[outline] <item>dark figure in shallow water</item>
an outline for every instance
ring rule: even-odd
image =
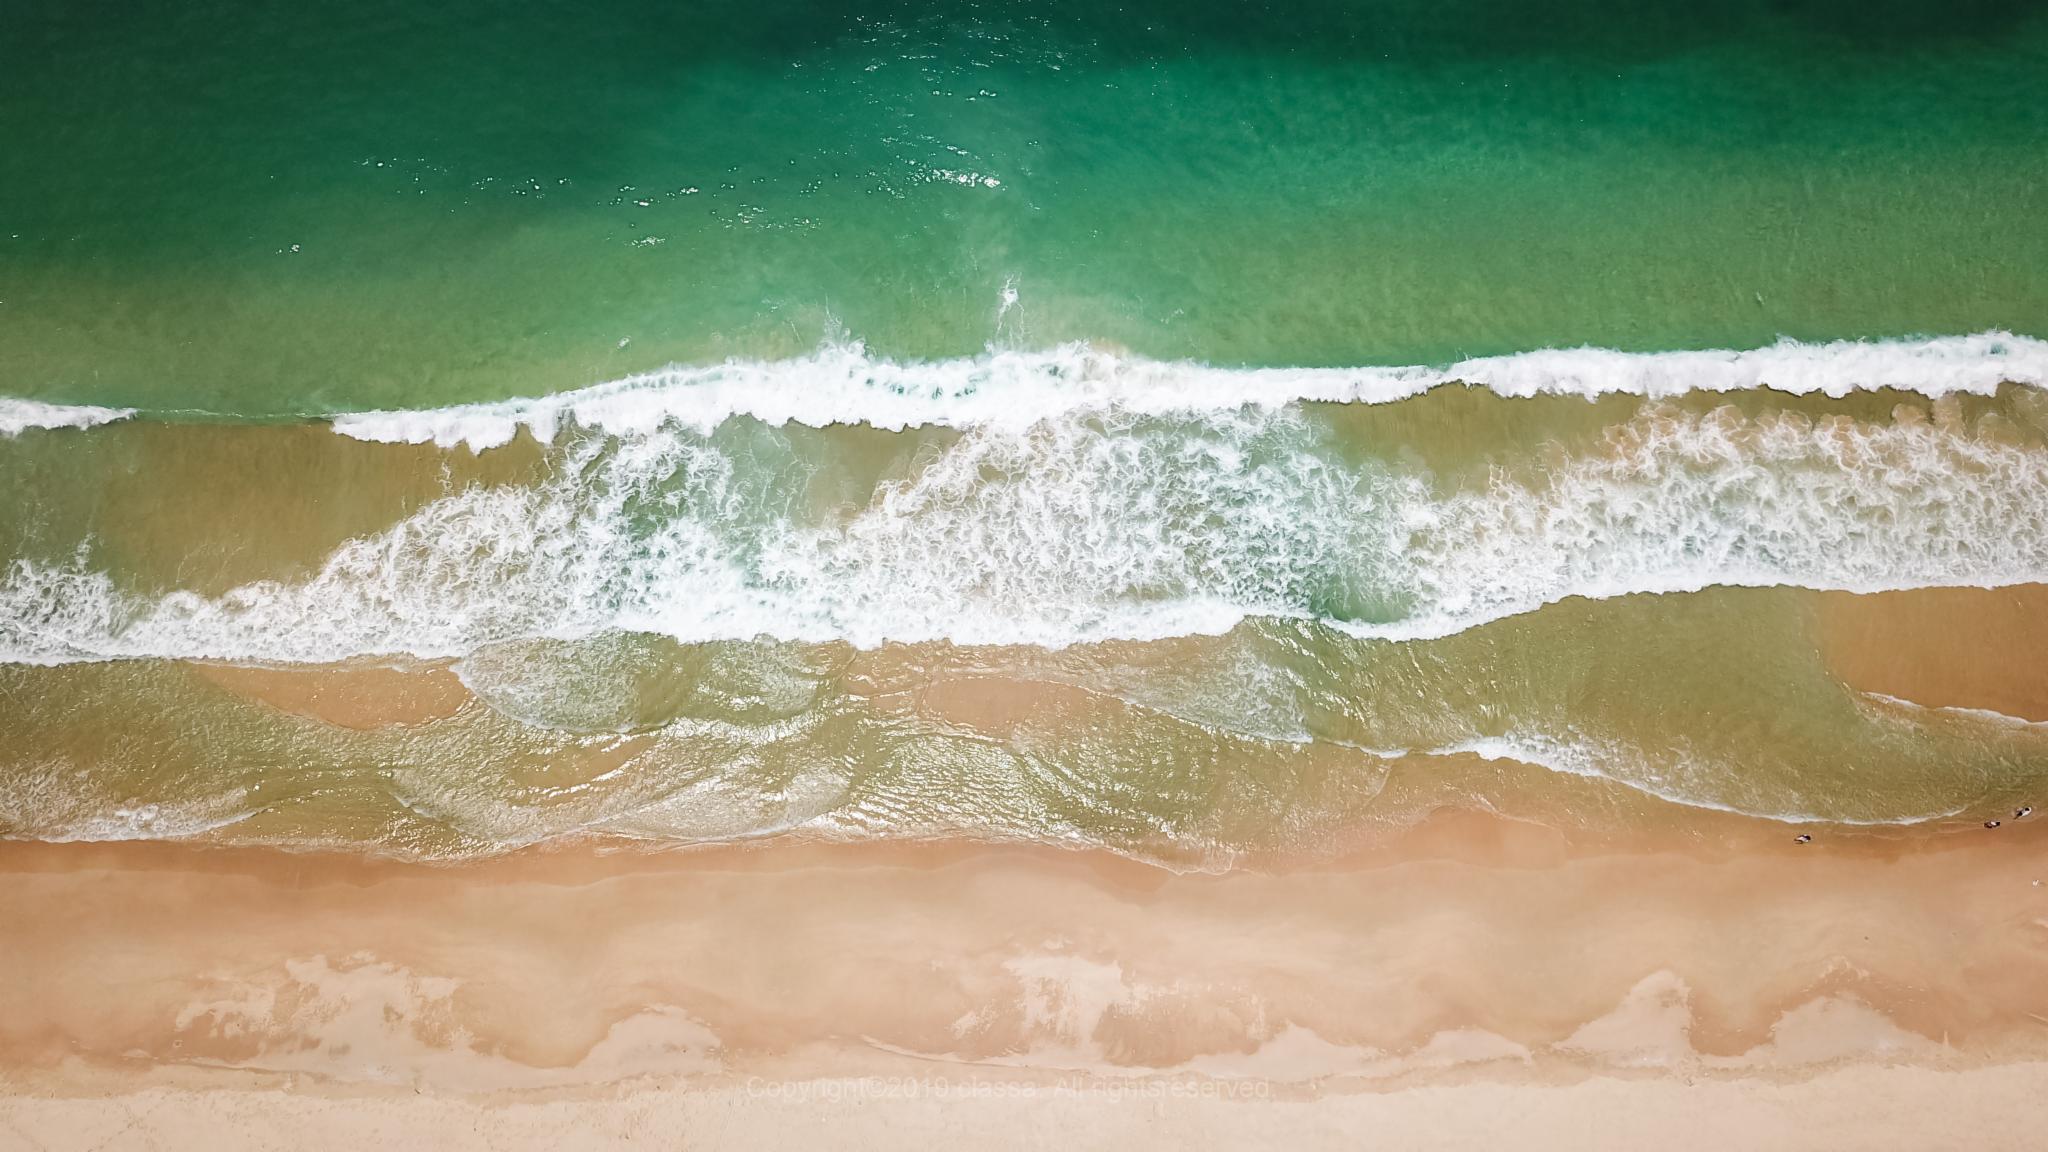
[[[2031,806],[2023,806],[2014,813],[2014,819],[2021,819],[2026,817],[2031,814],[2032,810]]]
[[[1985,822],[1984,827],[1988,829],[1995,829],[2001,826],[2001,821],[1993,819]]]
[[[1802,834],[1794,838],[1796,843],[1805,844],[1811,842],[1812,838],[1811,834]]]

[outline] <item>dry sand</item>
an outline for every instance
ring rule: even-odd
[[[10,938],[0,997],[0,1148],[335,1146],[557,1147],[637,1136],[664,1146],[751,1146],[800,1138],[861,1147],[970,1138],[992,1144],[1358,1146],[1713,1147],[2039,1147],[2026,1115],[2048,1076],[2048,831],[2028,820],[1995,832],[1793,845],[1736,856],[1677,851],[1573,854],[1530,867],[1492,847],[1516,839],[1466,815],[1413,837],[1416,852],[1282,874],[1177,875],[1105,857],[1045,850],[797,845],[660,854],[560,850],[453,868],[157,845],[0,845],[0,913]]]

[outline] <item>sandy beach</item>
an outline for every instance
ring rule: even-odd
[[[1534,864],[1489,820],[1460,815],[1365,859],[1280,874],[1177,875],[1099,855],[957,846],[771,846],[657,854],[556,850],[453,868],[152,844],[0,846],[0,914],[9,926],[8,979],[0,984],[1,1139],[25,1148],[264,1147],[317,1116],[319,1148],[384,1138],[440,1147],[558,1147],[561,1133],[718,1147],[813,1136],[855,1146],[895,1146],[908,1134],[1025,1146],[1063,1135],[1222,1147],[1256,1136],[1308,1147],[1429,1132],[1433,1146],[1618,1147],[1766,1147],[1821,1146],[1927,1147],[1963,1133],[1972,1147],[2038,1147],[2018,1121],[2048,1080],[2048,876],[2039,826],[1797,845],[1781,835],[1748,851],[1571,852]]]
[[[2035,815],[1990,830],[1961,819],[1898,829],[1807,828],[1692,808],[1616,824],[1549,824],[1457,806],[1362,837],[1356,851],[1214,873],[1180,873],[1098,852],[954,842],[827,843],[792,838],[658,852],[610,841],[570,842],[452,866],[177,843],[0,844],[0,921],[8,925],[0,999],[0,1149],[475,1147],[749,1147],[803,1141],[862,1148],[970,1140],[990,1146],[1324,1147],[1567,1148],[2040,1148],[2026,1111],[2048,1086],[2048,832]],[[1815,640],[1845,685],[1914,703],[2032,715],[2039,702],[2038,589],[1820,597]],[[206,675],[278,709],[349,729],[430,723],[464,700],[445,668],[275,672],[213,667]],[[1548,786],[1555,811],[1624,813],[1625,788],[1566,777]],[[998,727],[1005,706],[984,683],[950,706]],[[1424,773],[1509,769],[1439,760],[1397,770]]]

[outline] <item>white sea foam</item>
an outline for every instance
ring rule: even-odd
[[[0,659],[49,662],[152,656],[315,662],[369,655],[458,656],[497,641],[635,630],[691,642],[734,639],[1042,645],[1222,633],[1249,616],[1310,617],[1365,637],[1438,637],[1570,597],[1774,584],[1862,591],[1941,585],[1990,586],[2048,580],[2048,451],[1938,423],[1867,424],[1645,410],[1595,450],[1473,487],[1440,490],[1427,476],[1345,459],[1309,412],[1235,409],[1179,420],[1097,413],[970,430],[854,510],[809,511],[802,490],[776,486],[817,460],[765,462],[761,447],[670,428],[628,437],[575,437],[541,487],[467,488],[431,503],[390,529],[343,544],[306,580],[249,584],[220,596],[131,594],[90,566],[18,561],[0,574]]]
[[[32,429],[86,428],[135,416],[135,409],[53,404],[24,399],[0,398],[0,438],[10,438]]]
[[[98,773],[64,763],[30,762],[0,767],[0,834],[8,838],[61,842],[92,842],[193,838],[246,820],[256,812],[244,790],[231,790],[218,795],[178,801],[152,802],[116,793],[114,784]]]
[[[1471,755],[1490,762],[1507,761],[1531,765],[1559,774],[1609,781],[1661,800],[1690,807],[1793,823],[1821,822],[1822,818],[1802,813],[1751,813],[1731,805],[1693,795],[1656,779],[1638,779],[1613,773],[1611,765],[1647,766],[1642,751],[1588,739],[1562,740],[1535,733],[1513,733],[1495,737],[1478,737],[1426,750],[1422,754],[1436,756]]]
[[[1513,733],[1498,737],[1480,737],[1424,751],[1426,755],[1470,754],[1489,761],[1512,761],[1532,765],[1555,773],[1605,780],[1669,803],[1790,824],[1826,824],[1852,826],[1899,826],[1920,824],[1956,817],[1966,810],[1960,807],[1886,819],[1866,819],[1822,816],[1808,812],[1762,810],[1711,798],[1701,785],[1710,782],[1732,787],[1743,785],[1742,774],[1687,764],[1671,775],[1682,779],[1670,780],[1642,750],[1582,736],[1567,741],[1532,733]]]
[[[1784,340],[1763,348],[1634,354],[1595,348],[1546,350],[1468,360],[1443,367],[1223,368],[1121,355],[1077,343],[1042,352],[996,352],[975,358],[906,363],[872,356],[858,342],[829,346],[806,358],[769,362],[736,360],[715,366],[671,368],[555,395],[435,409],[344,414],[332,418],[335,430],[360,440],[490,448],[510,441],[522,427],[547,441],[568,421],[617,435],[643,434],[667,424],[704,432],[735,416],[815,426],[862,423],[889,430],[928,425],[1022,427],[1079,410],[1111,408],[1147,415],[1188,414],[1302,402],[1378,403],[1399,400],[1451,382],[1484,387],[1505,396],[1630,394],[1654,397],[1763,388],[1840,396],[1859,390],[1894,388],[1932,395],[1993,392],[2000,383],[2048,385],[2048,340],[1996,332],[1918,340],[1812,343]]]
[[[1984,723],[2003,728],[2048,731],[2048,721],[2033,720],[1990,709],[1953,705],[1925,705],[1908,699],[1867,690],[1861,696],[1904,712],[1958,717],[1973,722]]]

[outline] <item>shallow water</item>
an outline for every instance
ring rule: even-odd
[[[1936,400],[1901,392],[1508,398],[1456,386],[1394,403],[1237,408],[1164,417],[1088,408],[1014,427],[772,426],[751,418],[617,434],[579,427],[486,450],[364,442],[313,426],[115,425],[24,433],[0,457],[24,500],[6,526],[15,563],[0,586],[7,831],[36,837],[189,835],[462,857],[580,833],[683,843],[791,831],[830,836],[968,836],[1095,845],[1183,866],[1340,850],[1445,804],[1473,804],[1611,831],[1717,809],[1784,820],[1896,823],[1962,816],[2025,796],[2048,770],[2048,729],[1859,694],[1828,667],[1809,592],[2048,580],[2047,410],[2032,387]],[[380,665],[415,670],[378,686],[360,677]]]
[[[361,848],[432,859],[487,854],[574,834],[677,843],[796,831],[818,836],[965,837],[1090,845],[1186,867],[1323,854],[1370,842],[1444,805],[1472,805],[1604,834],[1660,828],[1715,808],[1784,819],[1895,824],[2005,806],[2048,777],[2048,736],[2039,728],[1860,696],[1832,679],[1814,651],[1809,595],[1792,590],[1725,590],[1686,595],[1569,602],[1439,641],[1356,641],[1309,624],[1248,624],[1223,637],[1040,650],[671,643],[626,635],[490,646],[454,666],[474,697],[436,718],[378,725],[402,687],[367,691],[344,672],[242,672],[231,678],[185,662],[150,661],[0,669],[6,709],[0,816],[11,835],[59,839],[200,836],[213,841]],[[297,677],[335,676],[326,704]]]

